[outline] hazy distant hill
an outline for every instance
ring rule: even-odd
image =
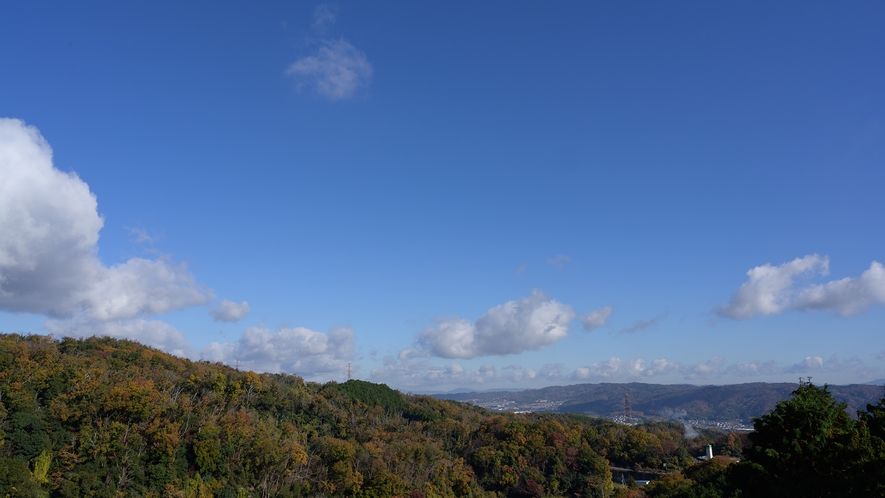
[[[499,392],[465,393],[436,395],[440,398],[486,404],[496,400],[513,401],[516,406],[536,403],[541,400],[559,405],[551,411],[602,416],[623,415],[625,393],[629,393],[631,407],[634,414],[649,417],[725,420],[747,420],[761,415],[772,409],[778,401],[786,399],[799,384],[785,383],[751,383],[719,386],[667,385],[636,383],[621,384],[604,383],[555,386],[540,389],[505,393]],[[829,386],[836,400],[847,402],[850,413],[854,414],[856,410],[865,408],[867,403],[874,403],[883,396],[883,386],[854,384],[845,386]]]

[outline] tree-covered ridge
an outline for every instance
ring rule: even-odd
[[[359,380],[350,380],[337,386],[339,390],[369,406],[379,406],[393,413],[401,413],[407,410],[408,406],[403,395],[399,392],[394,390],[383,384],[376,384]]]
[[[101,338],[55,340],[45,336],[0,335],[0,496],[166,496],[175,497],[316,496],[585,496],[612,489],[610,465],[656,469],[682,467],[710,438],[686,441],[681,424],[659,423],[630,427],[581,416],[547,414],[495,415],[471,405],[400,393],[385,386],[359,381],[323,384],[307,383],[295,375],[243,373],[223,365],[180,359],[130,341]],[[721,435],[716,442],[717,451],[739,453],[744,442],[732,435]]]

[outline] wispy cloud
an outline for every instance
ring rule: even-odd
[[[298,59],[287,68],[286,74],[294,78],[299,89],[306,87],[311,88],[320,95],[334,101],[348,99],[354,96],[359,88],[368,86],[372,77],[373,69],[365,54],[343,39],[336,40],[322,40],[316,54]]]
[[[400,351],[398,355],[399,360],[405,361],[417,358],[424,358],[432,356],[431,352],[425,349],[409,348]]]
[[[124,227],[128,232],[135,237],[135,243],[146,243],[151,244],[155,242],[155,237],[148,234],[146,230],[140,228]]]
[[[338,8],[325,3],[320,4],[314,9],[313,24],[314,30],[323,31],[330,25],[336,22]]]
[[[521,274],[527,269],[528,265],[527,264],[523,264],[517,268],[514,272],[516,275],[520,275]]]
[[[613,307],[609,305],[593,311],[592,312],[581,317],[581,319],[584,330],[588,332],[605,325],[613,312]]]
[[[249,314],[250,310],[248,303],[244,301],[239,304],[225,298],[218,306],[209,310],[209,313],[215,321],[236,322],[243,319]]]
[[[626,326],[617,331],[618,334],[628,334],[655,327],[664,319],[668,316],[667,312],[663,313],[663,314],[653,318],[645,320],[639,320],[630,326]]]
[[[547,263],[558,268],[561,268],[565,265],[572,261],[569,256],[561,254],[551,258],[547,258]]]
[[[751,318],[756,315],[770,315],[796,310],[827,310],[842,316],[848,316],[866,311],[873,304],[885,304],[885,268],[881,263],[873,261],[869,268],[856,278],[847,277],[839,280],[797,288],[794,281],[798,277],[814,275],[825,276],[829,274],[829,258],[813,254],[776,266],[769,264],[754,267],[747,272],[748,279],[732,297],[728,305],[720,307],[715,310],[719,316],[738,320]]]

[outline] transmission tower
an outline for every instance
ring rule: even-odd
[[[630,404],[629,397],[629,393],[625,393],[624,404],[624,410],[625,420],[627,424],[631,424],[632,417]]]
[[[347,369],[346,376],[348,381],[351,380],[352,376],[352,366],[350,362],[348,362],[347,365]]]

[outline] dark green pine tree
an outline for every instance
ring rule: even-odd
[[[859,463],[862,467],[862,477],[870,496],[885,496],[885,396],[876,404],[867,404],[867,411],[858,411],[859,430],[868,430],[870,435],[872,457]]]
[[[749,437],[752,446],[744,454],[745,460],[731,469],[730,478],[735,487],[743,492],[739,496],[767,497],[816,497],[881,496],[870,487],[876,485],[862,472],[876,459],[869,431],[865,424],[854,421],[846,411],[846,403],[835,402],[827,387],[817,387],[809,381],[802,381],[790,399],[781,402],[769,413],[755,420],[755,430]]]

